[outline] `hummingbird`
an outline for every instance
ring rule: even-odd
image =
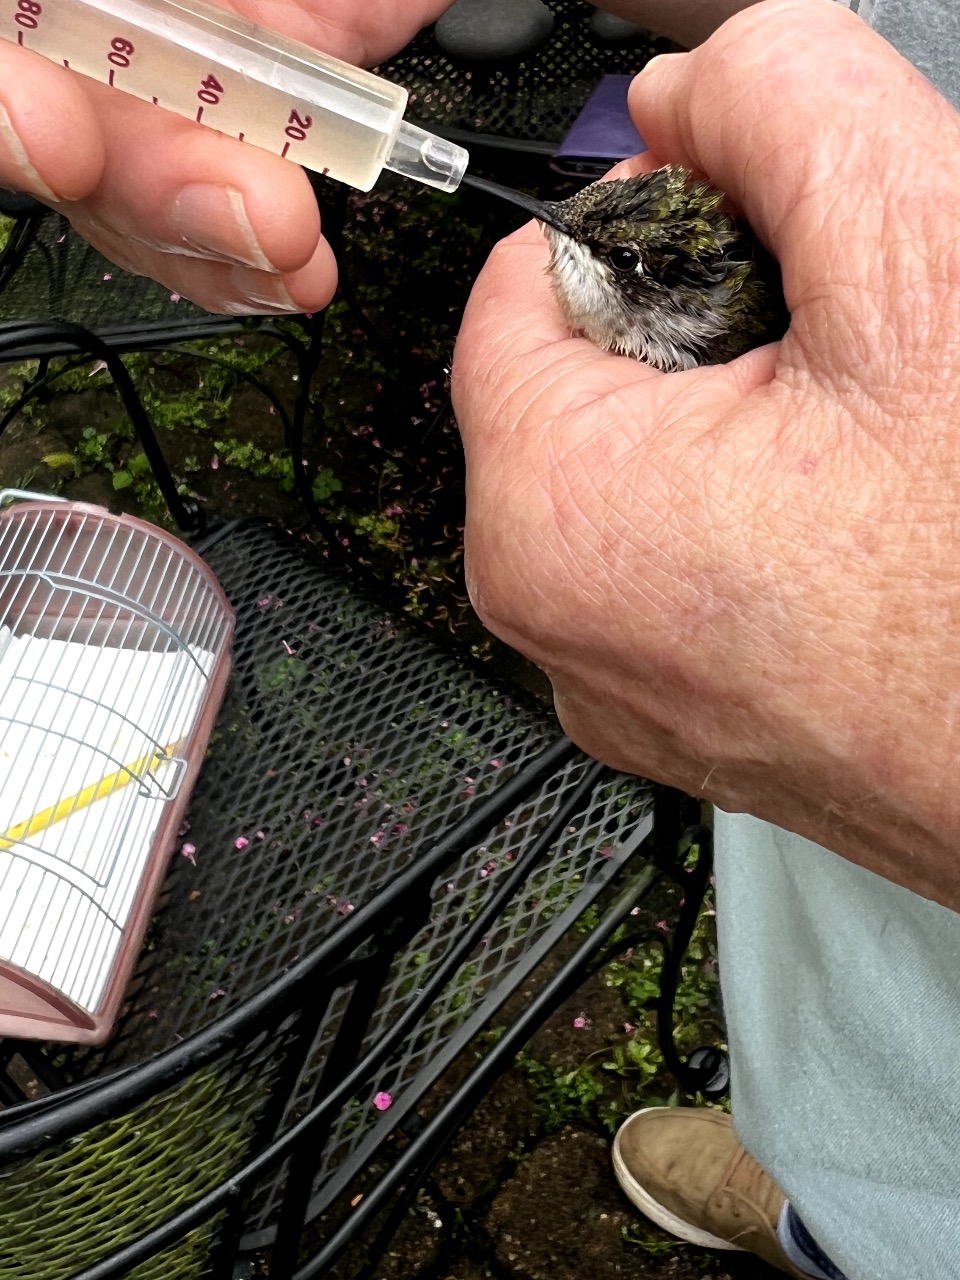
[[[636,177],[593,183],[564,201],[541,201],[467,174],[463,181],[514,202],[539,219],[551,250],[547,269],[560,310],[572,330],[589,338],[601,348],[637,359],[668,372],[726,361],[783,335],[789,321],[776,262],[757,240],[748,225],[724,211],[725,194],[681,166],[671,165]]]

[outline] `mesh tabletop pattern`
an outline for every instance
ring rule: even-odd
[[[456,64],[439,46],[428,28],[401,53],[378,69],[384,76],[405,86],[410,92],[409,118],[430,129],[452,129],[499,138],[559,144],[603,74],[636,74],[650,55],[650,42],[632,43],[620,47],[597,40],[589,27],[593,7],[580,0],[546,0],[555,17],[554,31],[547,44],[507,68],[476,70]]]
[[[491,684],[484,674],[414,626],[396,622],[381,605],[270,525],[242,523],[205,553],[238,614],[231,684],[193,799],[182,850],[174,853],[163,895],[117,1034],[106,1046],[71,1049],[62,1066],[76,1084],[139,1063],[216,1023],[331,938],[362,904],[380,898],[452,829],[561,736],[548,713]],[[361,1058],[388,1043],[375,1072],[335,1114],[321,1154],[311,1152],[312,1216],[327,1208],[356,1169],[370,1171],[389,1134],[417,1105],[452,1056],[530,973],[633,853],[648,827],[649,789],[568,753],[548,781],[422,883],[423,913],[393,953],[356,1050]],[[137,1111],[0,1173],[9,1218],[0,1229],[13,1242],[27,1226],[26,1178],[72,1186],[73,1169],[108,1162],[104,1206],[87,1210],[86,1239],[99,1244],[143,1227],[144,1179],[169,1165],[168,1208],[229,1173],[249,1142],[283,1132],[311,1106],[324,1063],[343,1026],[350,985],[320,991],[316,1026],[294,1065],[279,1065],[289,1024],[206,1067]],[[507,899],[401,1040],[389,1042],[392,1027],[505,885]],[[273,1171],[255,1187],[242,1227],[244,1248],[268,1247],[276,1229],[284,1180]],[[218,1218],[204,1232],[161,1254],[168,1277],[197,1277]],[[77,1261],[56,1245],[52,1219],[44,1235],[52,1257],[44,1271],[11,1270],[11,1276],[70,1277]],[[528,866],[537,835],[559,814],[563,825],[537,866]],[[236,1130],[218,1155],[216,1140],[227,1099],[234,1099]],[[114,1149],[133,1123],[138,1136],[136,1167]],[[584,805],[564,816],[574,788],[597,773]],[[374,1090],[393,1096],[389,1112],[373,1107]],[[179,1141],[190,1156],[170,1155]],[[137,1276],[158,1273],[147,1263]]]
[[[241,528],[207,555],[237,613],[231,682],[191,804],[183,854],[174,858],[165,886],[169,905],[155,918],[137,981],[138,992],[111,1043],[91,1052],[83,1073],[129,1062],[193,1034],[255,992],[337,929],[338,925],[502,781],[560,735],[555,722],[496,689],[417,629],[403,626],[337,572],[326,572],[269,526],[254,523]],[[539,817],[525,808],[460,872],[452,869],[445,884],[491,885],[496,873],[479,874],[491,863],[509,868],[512,843],[527,837]]]
[[[71,230],[66,218],[49,214],[41,219],[24,257],[0,290],[0,322],[53,319],[72,320],[94,330],[102,325],[129,322],[171,321],[219,325],[223,320],[215,318],[155,282],[117,268]]]

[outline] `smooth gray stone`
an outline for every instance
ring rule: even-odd
[[[596,9],[590,20],[590,28],[595,38],[601,42],[616,45],[626,45],[646,34],[644,28],[615,15]]]
[[[451,57],[466,61],[498,61],[518,58],[536,49],[548,39],[554,27],[554,14],[539,0],[458,0],[438,19],[435,28],[435,38],[442,49]]]

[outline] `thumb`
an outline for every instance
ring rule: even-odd
[[[48,202],[77,200],[89,194],[97,185],[104,166],[104,147],[97,118],[80,77],[29,50],[0,40],[0,186],[25,191]]]
[[[781,264],[788,303],[794,311],[801,280],[811,285],[824,270],[858,288],[870,288],[891,264],[882,258],[882,243],[889,243],[889,210],[908,200],[918,216],[956,224],[960,117],[919,72],[855,15],[831,0],[770,0],[734,16],[694,52],[657,58],[632,83],[629,106],[643,137],[658,156],[702,172],[732,197]],[[872,255],[862,251],[863,244],[876,246]]]

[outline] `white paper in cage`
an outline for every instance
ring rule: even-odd
[[[140,774],[157,749],[175,747],[194,726],[215,655],[197,648],[150,652],[13,636],[8,628],[0,628],[0,834],[140,761]],[[168,761],[153,765],[140,784],[134,781],[72,811],[70,815],[0,851],[0,957],[54,986],[91,1014],[98,1008],[158,827],[167,795],[178,782],[178,764]]]

